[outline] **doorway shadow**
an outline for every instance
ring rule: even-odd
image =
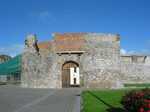
[[[115,107],[107,102],[106,102],[102,99],[93,93],[89,91],[88,92],[88,93],[98,100],[100,102],[107,106],[109,108],[105,111],[110,112],[128,112],[122,108],[118,107]]]

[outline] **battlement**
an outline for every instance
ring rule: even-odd
[[[131,63],[142,64],[146,64],[150,65],[150,57],[149,56],[141,55],[122,55],[121,58],[121,62],[126,63]]]

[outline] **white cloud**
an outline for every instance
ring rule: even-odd
[[[121,50],[120,48],[120,53],[123,55],[127,54],[127,51],[126,50],[122,48]]]
[[[129,50],[131,51],[121,48],[120,52],[122,56],[123,55],[133,55],[142,54],[144,52],[140,51],[142,52],[139,52],[133,50]]]
[[[150,50],[146,49],[140,50],[141,51],[136,51],[132,50],[128,51],[124,49],[121,49],[120,51],[121,55],[150,55]]]
[[[21,53],[22,53],[24,46],[25,45],[19,44],[15,44],[13,45],[7,46],[3,47],[5,46],[1,47],[0,48],[0,54],[5,54],[9,55],[13,57]]]

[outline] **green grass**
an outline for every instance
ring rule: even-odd
[[[143,83],[139,84],[141,83],[137,83],[129,84],[127,83],[123,85],[126,87],[150,87],[150,83]]]
[[[123,112],[122,107],[122,105],[120,103],[122,96],[128,91],[130,90],[100,90],[98,91],[85,91],[82,93],[83,103],[83,108],[82,112],[111,112],[109,111],[107,110],[109,109],[113,109],[114,112]],[[115,107],[115,111],[114,109]]]

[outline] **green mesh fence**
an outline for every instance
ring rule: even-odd
[[[22,72],[21,71],[21,55],[19,55],[15,57],[8,61],[4,63],[0,64],[0,75],[12,75],[18,73]]]

